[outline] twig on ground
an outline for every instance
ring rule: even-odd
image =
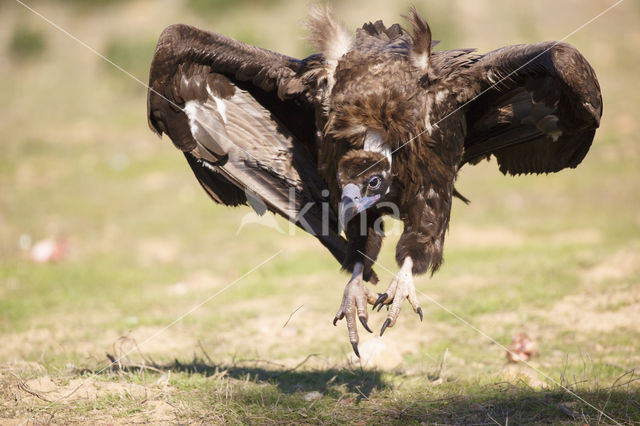
[[[212,366],[215,366],[215,364],[211,357],[209,356],[207,352],[204,348],[201,341],[199,340],[198,339],[198,344],[206,359],[210,362]]]
[[[371,400],[361,391],[360,386],[355,386],[355,388],[358,392],[363,397],[369,402],[371,402]]]
[[[302,304],[290,314],[287,320],[283,325],[282,328],[285,328],[295,313],[299,310],[305,305],[303,304]]]
[[[487,410],[484,410],[485,415],[492,421],[496,424],[498,425],[502,425],[497,420],[493,418]]]
[[[430,381],[434,382],[441,378],[444,380],[443,376],[444,376],[443,372],[445,369],[447,356],[448,354],[448,348],[446,348],[441,359],[439,363],[438,368],[435,373],[436,374],[431,375],[427,375]]]
[[[287,370],[281,372],[272,376],[271,377],[271,378],[275,378],[288,373],[292,372],[296,370],[307,362],[310,358],[318,356],[320,354],[310,354],[302,361],[295,366]]]
[[[46,398],[36,391],[32,390],[26,383],[24,380],[15,374],[11,372],[10,373],[11,375],[16,378],[17,382],[17,388],[33,396],[46,402],[51,403],[52,401]]]
[[[280,367],[286,367],[286,365],[284,364],[273,361],[263,359],[259,358],[253,358],[249,359],[243,359],[239,360],[234,363],[234,366],[238,364],[244,363],[248,363],[252,362],[256,364],[261,363],[269,364],[274,365]]]
[[[163,373],[162,370],[154,366],[148,365],[144,363],[143,364],[129,363],[122,363],[121,360],[117,360],[112,354],[106,353],[107,358],[108,358],[112,365],[112,368],[115,367],[117,368],[117,371],[124,371],[136,369],[141,370],[146,370],[153,371],[159,373]]]

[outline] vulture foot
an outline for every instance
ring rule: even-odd
[[[359,336],[358,338],[356,316],[359,319],[365,329],[371,333],[372,332],[367,323],[368,317],[367,308],[367,304],[372,304],[378,299],[379,295],[368,288],[364,285],[363,274],[363,267],[362,263],[356,263],[354,267],[353,274],[350,280],[345,287],[342,301],[337,313],[333,321],[334,327],[338,321],[346,317],[347,327],[350,341],[356,355],[360,357],[358,348]]]
[[[393,279],[388,289],[378,297],[374,304],[373,309],[378,307],[378,311],[385,305],[391,305],[386,319],[381,329],[380,335],[382,336],[387,327],[393,327],[400,313],[402,302],[407,299],[422,321],[423,317],[423,313],[416,296],[416,292],[412,275],[412,269],[413,263],[410,257],[406,257],[400,270]]]

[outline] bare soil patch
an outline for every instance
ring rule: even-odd
[[[640,322],[640,286],[633,286],[617,290],[613,289],[604,293],[590,293],[567,296],[555,304],[549,310],[538,312],[564,329],[571,329],[581,332],[607,332],[619,328],[627,328],[636,327]]]

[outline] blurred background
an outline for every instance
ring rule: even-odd
[[[105,366],[105,352],[117,353],[140,343],[140,353],[159,362],[189,358],[203,350],[216,362],[257,358],[293,366],[310,354],[320,354],[309,362],[319,368],[353,362],[344,324],[330,326],[348,278],[316,239],[298,232],[293,237],[250,222],[238,231],[248,209],[214,206],[199,186],[183,158],[166,137],[160,140],[147,129],[146,88],[13,0],[0,0],[0,311],[0,365],[38,365],[47,371]],[[493,161],[462,169],[456,186],[472,203],[454,202],[443,267],[434,277],[418,277],[415,286],[504,345],[522,331],[537,343],[539,355],[530,362],[555,379],[586,376],[608,383],[640,365],[640,153],[637,76],[640,67],[640,2],[627,0],[566,39],[578,48],[595,68],[603,92],[604,116],[590,153],[577,169],[546,176],[502,177]],[[295,0],[53,1],[28,1],[29,6],[146,83],[156,40],[163,28],[176,22],[188,23],[299,58],[312,53],[303,25],[308,5]],[[436,50],[475,46],[481,53],[509,44],[561,39],[615,3],[602,0],[514,2],[510,1],[369,1],[331,2],[336,15],[352,30],[368,21],[401,22],[411,3],[426,17],[439,44]],[[421,295],[426,320],[421,324],[406,304],[398,324],[380,340],[361,332],[364,349],[381,354],[369,366],[411,374],[437,370],[445,358],[448,377],[495,379],[505,373],[505,351]],[[280,254],[165,331],[164,327],[280,250]],[[386,239],[380,262],[395,273],[395,237]],[[378,267],[381,282],[376,290],[385,289],[393,275]],[[375,330],[384,322],[384,313],[371,314],[369,322]],[[529,379],[546,381],[541,375],[529,372]]]

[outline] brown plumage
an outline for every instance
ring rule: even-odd
[[[352,36],[326,9],[313,9],[309,22],[311,40],[320,52],[301,61],[185,25],[170,26],[161,34],[151,67],[148,109],[150,127],[159,134],[166,133],[185,155],[198,180],[214,201],[228,205],[249,204],[260,213],[267,209],[286,217],[317,237],[352,275],[335,321],[346,316],[350,340],[357,354],[356,315],[368,331],[366,303],[391,306],[382,330],[395,324],[403,299],[407,299],[422,317],[411,274],[437,270],[442,261],[444,240],[449,221],[455,179],[460,167],[494,155],[503,174],[546,173],[576,167],[588,152],[602,113],[602,101],[595,73],[578,50],[565,43],[548,42],[504,47],[483,55],[468,49],[435,52],[429,25],[413,8],[410,12],[411,33],[397,24],[387,28],[381,21],[366,24]],[[395,213],[405,226],[395,252],[401,270],[385,293],[375,294],[363,282],[378,280],[372,270],[383,240],[381,216]],[[340,223],[345,227],[346,240],[340,236]]]

